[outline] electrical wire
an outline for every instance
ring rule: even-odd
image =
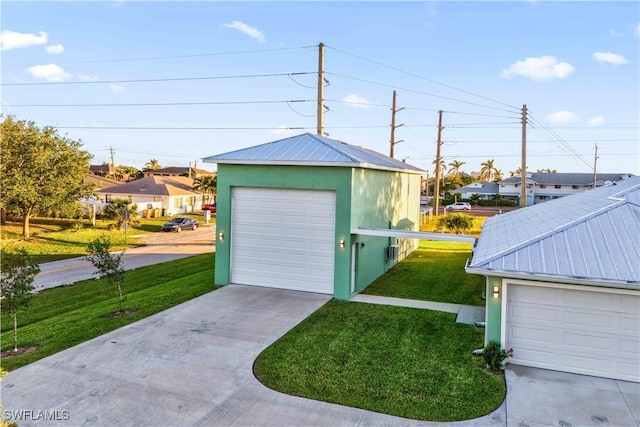
[[[396,67],[373,60],[335,48],[331,46],[324,46],[341,53],[355,57],[359,59],[373,63],[380,66],[384,67],[427,81],[452,89],[489,101],[511,108],[520,112],[520,108],[504,103],[488,97],[476,94],[472,92],[425,77],[405,70],[400,69]]]
[[[90,81],[74,81],[52,82],[33,82],[11,83],[2,83],[1,86],[28,86],[61,85],[92,84],[135,83],[161,82],[182,81],[193,81],[206,80],[229,79],[250,78],[277,77],[293,75],[318,74],[314,72],[295,72],[293,73],[283,73],[261,74],[240,75],[218,76],[185,77],[179,78],[166,78],[144,79],[114,80]]]
[[[220,105],[253,104],[301,103],[308,102],[316,102],[313,100],[264,100],[260,101],[227,101],[195,102],[173,102],[151,103],[128,103],[88,104],[4,104],[4,106],[11,107],[117,107],[160,106],[183,106],[206,105]]]

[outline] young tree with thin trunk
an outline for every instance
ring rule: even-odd
[[[124,297],[122,289],[122,284],[124,280],[124,269],[122,259],[124,251],[118,254],[111,253],[111,245],[110,240],[103,236],[92,241],[88,246],[88,251],[90,255],[86,257],[94,266],[98,270],[97,275],[101,278],[105,278],[109,284],[117,286],[119,298],[119,312],[124,311]]]
[[[17,319],[18,311],[28,305],[32,296],[32,292],[34,288],[32,284],[36,276],[40,271],[39,266],[33,262],[27,251],[21,248],[14,252],[2,251],[0,290],[1,306],[2,310],[9,312],[13,320],[13,328],[14,352],[18,352]]]

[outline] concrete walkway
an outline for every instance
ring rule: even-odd
[[[397,298],[362,294],[358,294],[349,301],[406,307],[434,310],[457,314],[456,322],[461,323],[472,324],[485,321],[485,309],[482,307],[455,304]]]

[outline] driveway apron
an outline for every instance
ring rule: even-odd
[[[21,427],[50,425],[79,426],[187,426],[276,425],[280,426],[339,425],[434,425],[279,393],[265,387],[254,378],[252,370],[253,362],[260,352],[330,299],[327,295],[234,285],[230,285],[11,372],[2,383],[3,411],[25,411],[18,423]],[[474,421],[480,424],[504,425],[504,416],[501,411]]]

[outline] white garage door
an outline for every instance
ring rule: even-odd
[[[250,188],[236,187],[232,191],[231,283],[251,285],[333,294],[334,270],[336,196],[334,191]]]
[[[511,363],[555,370],[640,382],[640,295],[587,290],[563,289],[559,288],[508,284],[506,293],[507,303],[506,341],[505,348],[514,348],[514,357]]]

